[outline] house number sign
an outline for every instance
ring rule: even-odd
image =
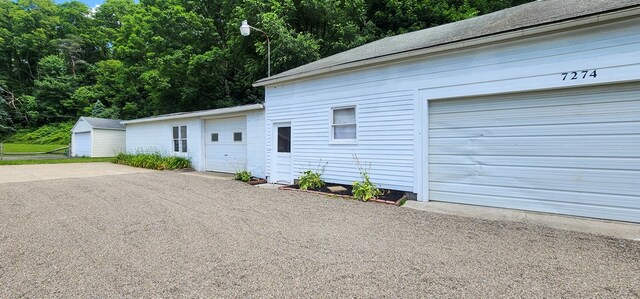
[[[566,72],[561,74],[562,78],[562,81],[578,80],[582,80],[589,79],[589,77],[596,78],[597,78],[597,70],[595,69],[593,70],[586,70],[578,71]]]

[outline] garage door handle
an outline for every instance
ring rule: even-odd
[[[226,157],[229,155],[227,154],[223,155]]]

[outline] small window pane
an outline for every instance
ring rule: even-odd
[[[242,140],[242,132],[235,132],[234,135],[234,142],[241,142]]]
[[[179,138],[187,138],[187,126],[181,126],[180,129],[181,133],[181,137]]]
[[[278,141],[277,139],[278,151],[280,153],[290,153],[291,151],[291,127],[279,127],[278,130]]]
[[[333,124],[337,125],[344,124],[355,124],[356,122],[355,112],[355,108],[348,108],[344,109],[337,109],[333,110]]]
[[[212,133],[211,136],[211,140],[212,142],[216,142],[220,141],[218,140],[219,136],[218,138],[218,133]]]
[[[187,140],[183,139],[182,141],[181,139],[182,147],[182,152],[187,152]]]
[[[173,140],[173,142],[174,152],[178,152],[180,151],[179,140]]]
[[[175,126],[177,127],[173,127],[173,139],[178,139],[179,137],[179,127]]]
[[[343,125],[339,126],[334,126],[334,139],[341,139],[339,140],[348,139],[356,139],[356,125]]]

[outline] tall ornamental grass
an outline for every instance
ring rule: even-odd
[[[191,160],[188,158],[173,156],[164,156],[159,153],[135,153],[137,154],[119,153],[114,159],[114,163],[132,166],[135,167],[159,170],[170,170],[191,168]]]

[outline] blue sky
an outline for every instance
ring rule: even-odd
[[[104,2],[104,0],[80,0],[80,2],[82,2],[86,4],[91,8],[95,7],[95,6]],[[61,3],[66,2],[69,0],[55,0],[56,3]]]

